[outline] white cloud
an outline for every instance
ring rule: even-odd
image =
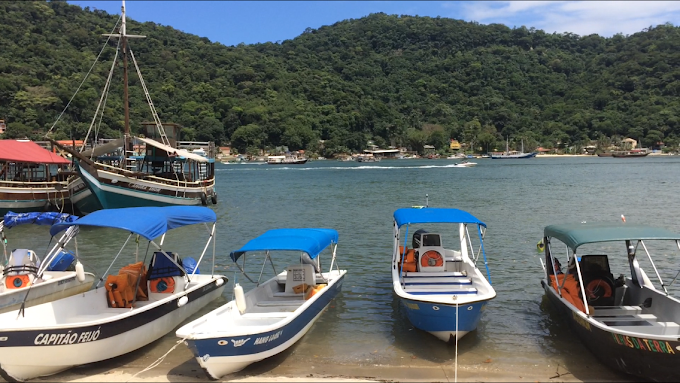
[[[596,34],[609,37],[617,33],[632,34],[640,31],[647,27],[670,22],[675,25],[680,25],[680,2],[670,1],[478,1],[472,1],[461,3],[445,3],[444,8],[457,9],[456,14],[448,16],[485,24],[500,23],[513,27],[523,25],[543,30],[549,33],[555,32],[559,33],[570,32],[581,36]]]

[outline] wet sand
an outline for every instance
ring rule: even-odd
[[[588,364],[568,368],[561,365],[509,365],[488,359],[458,366],[457,376],[454,364],[439,364],[426,361],[413,356],[399,365],[375,364],[350,364],[328,363],[322,360],[302,360],[291,355],[295,350],[295,346],[290,350],[252,365],[240,372],[223,377],[219,381],[242,382],[314,382],[318,381],[339,382],[455,382],[588,382],[601,381],[634,382],[634,378],[622,375],[613,379],[611,374],[599,376]],[[71,369],[56,375],[32,380],[38,382],[211,382],[186,347],[180,344],[172,351],[154,368],[144,371],[173,347],[175,342],[162,342],[114,359]]]

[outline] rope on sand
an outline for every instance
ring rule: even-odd
[[[166,356],[187,339],[186,337],[177,342],[174,346],[163,355],[144,369],[138,372],[131,377],[126,382],[126,383],[131,381],[133,379],[138,375],[142,373],[146,372],[156,367],[162,363]]]
[[[456,325],[455,346],[455,351],[454,378],[454,382],[457,382],[457,365],[458,345],[458,303],[456,299]]]

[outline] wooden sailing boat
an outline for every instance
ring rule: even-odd
[[[522,149],[520,152],[514,151],[509,151],[509,145],[507,137],[506,140],[506,151],[503,153],[491,153],[490,156],[493,159],[513,159],[534,158],[537,154],[536,152],[526,153],[524,152],[523,139],[522,142]]]
[[[216,203],[214,160],[215,148],[214,143],[209,143],[208,154],[203,156],[177,147],[177,139],[179,132],[179,126],[174,124],[162,124],[154,106],[132,51],[128,46],[128,39],[146,37],[126,34],[125,0],[122,2],[120,33],[104,35],[120,39],[123,59],[123,74],[124,136],[117,144],[123,148],[119,157],[107,156],[109,160],[103,160],[98,156],[102,151],[93,150],[90,154],[90,158],[74,150],[62,146],[50,139],[56,145],[68,152],[75,158],[78,173],[98,202],[98,207],[104,209],[149,206],[188,205],[205,205],[209,202]],[[153,123],[147,124],[146,137],[133,137],[130,133],[130,124],[128,94],[128,54],[132,59],[153,116]],[[146,152],[137,158],[132,158],[133,139],[146,145]],[[79,206],[76,200],[76,206],[81,213],[90,213],[93,209],[93,204],[86,206]],[[166,133],[165,126],[172,126],[171,140]]]

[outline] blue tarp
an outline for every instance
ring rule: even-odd
[[[423,208],[405,208],[399,209],[394,212],[394,218],[399,228],[406,224],[433,223],[455,223],[478,224],[486,227],[486,224],[467,212],[462,210],[451,208],[432,208],[427,207]]]
[[[251,240],[247,243],[241,249],[231,252],[230,257],[235,261],[246,252],[253,251],[279,250],[302,251],[306,253],[313,259],[317,257],[321,251],[333,243],[337,243],[338,239],[338,235],[337,231],[333,229],[315,228],[304,228],[302,229],[278,229],[270,230],[258,237]]]
[[[132,232],[151,240],[172,229],[193,224],[216,222],[215,212],[206,207],[194,206],[168,206],[166,207],[141,207],[99,210],[89,214],[71,223],[59,223],[51,227],[50,232],[53,236],[72,225],[117,228]]]
[[[10,211],[5,214],[4,219],[4,227],[11,228],[19,225],[26,224],[51,225],[62,222],[72,222],[78,219],[78,217],[70,214],[55,212],[41,212],[15,213]]]

